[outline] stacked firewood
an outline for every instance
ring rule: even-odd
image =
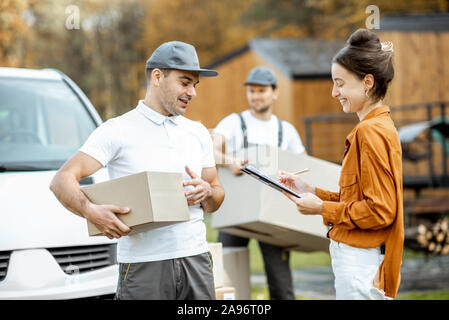
[[[432,254],[441,255],[449,254],[449,219],[445,217],[430,225],[421,224],[416,227],[408,228],[405,231],[405,246],[415,250],[425,251]]]

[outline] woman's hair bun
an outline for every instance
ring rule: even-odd
[[[377,49],[381,50],[381,43],[379,38],[377,34],[366,29],[359,29],[356,31],[351,35],[347,41],[348,44],[355,47],[373,49]]]
[[[367,29],[359,29],[347,39],[347,45],[338,52],[334,57],[332,62],[337,63],[349,71],[355,74],[361,81],[368,74],[373,75],[375,82],[368,95],[377,101],[385,97],[388,87],[394,76],[393,55],[393,43],[384,42],[384,49],[377,34]]]

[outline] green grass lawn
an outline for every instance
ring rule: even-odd
[[[449,300],[449,290],[434,290],[436,291],[431,291],[415,292],[399,294],[397,298],[397,300]]]

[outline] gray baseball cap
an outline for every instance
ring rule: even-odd
[[[198,57],[194,46],[180,41],[170,41],[162,44],[156,49],[146,63],[146,68],[149,69],[157,68],[162,69],[173,69],[189,71],[198,71],[200,76],[209,77],[218,76],[218,71],[200,68]]]
[[[277,80],[275,75],[269,68],[261,66],[252,69],[248,75],[247,79],[244,85],[254,84],[259,85],[267,85],[265,86],[277,85]]]

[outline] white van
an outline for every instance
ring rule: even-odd
[[[80,148],[89,135],[102,121],[95,109],[77,85],[61,72],[51,69],[36,70],[12,68],[0,68],[0,299],[67,299],[91,297],[112,297],[115,292],[118,278],[118,266],[116,260],[116,242],[103,236],[89,237],[85,220],[65,209],[49,189],[50,182],[59,167]],[[104,168],[92,176],[80,180],[81,185],[108,180],[107,172]]]

